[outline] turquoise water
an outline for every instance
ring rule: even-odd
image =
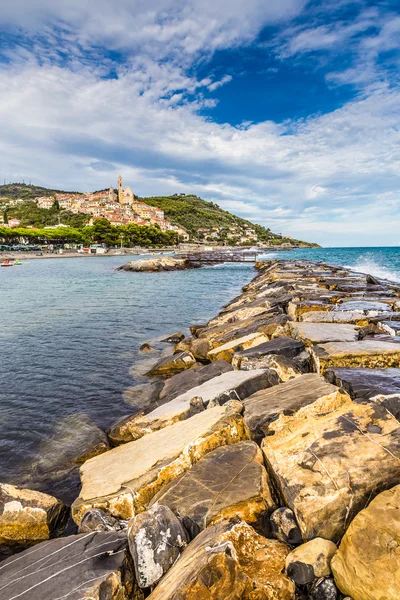
[[[53,493],[66,501],[72,501],[77,494],[78,486],[77,472],[68,475],[62,466],[79,436],[85,435],[87,421],[106,429],[115,420],[131,412],[132,386],[143,382],[143,373],[153,359],[139,353],[142,342],[151,342],[161,350],[169,346],[159,343],[163,337],[179,329],[186,334],[189,324],[207,321],[226,303],[234,297],[255,274],[251,264],[225,265],[197,270],[154,274],[117,272],[116,267],[127,261],[122,256],[88,258],[32,260],[26,265],[0,270],[0,481],[24,485]],[[312,249],[266,254],[281,259],[299,257],[350,266],[357,270],[400,281],[400,248],[353,249]]]

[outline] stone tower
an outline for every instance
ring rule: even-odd
[[[118,180],[118,200],[120,204],[124,204],[125,203],[124,190],[123,192],[122,181],[122,177],[123,176],[119,175]]]

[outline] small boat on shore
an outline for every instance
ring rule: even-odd
[[[10,267],[14,266],[14,261],[10,261],[9,259],[5,259],[0,265],[2,267]]]

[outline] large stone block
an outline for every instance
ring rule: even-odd
[[[152,376],[159,375],[168,375],[181,372],[192,367],[196,362],[195,358],[193,356],[190,352],[179,352],[179,353],[163,358],[155,364],[147,374]]]
[[[293,510],[305,541],[319,537],[336,541],[341,538],[355,514],[365,505],[373,494],[400,483],[400,462],[398,456],[400,437],[399,423],[384,407],[370,403],[358,404],[352,401],[348,395],[337,392],[324,397],[301,409],[292,416],[282,416],[269,426],[269,434],[263,441],[263,449],[269,470],[273,474],[284,504]]]
[[[274,509],[276,505],[271,493],[269,478],[265,469],[261,450],[254,442],[244,441],[236,444],[220,447],[205,456],[180,478],[165,486],[153,499],[151,505],[158,503],[168,506],[182,519],[193,537],[201,530],[224,519],[238,518],[254,525],[261,522],[265,511]]]
[[[331,565],[336,584],[342,592],[357,600],[398,600],[400,592],[400,486],[398,485],[380,494],[363,510],[352,521],[342,540],[338,551],[333,558]]]
[[[355,367],[378,368],[396,367],[400,366],[400,343],[396,343],[388,341],[383,341],[375,339],[364,339],[364,340],[353,342],[332,342],[315,346],[312,352],[316,370],[323,373],[330,367]]]
[[[44,542],[4,561],[0,566],[0,600],[59,600],[63,599],[74,600],[142,600],[143,596],[135,584],[132,561],[129,553],[126,533],[111,533],[97,532],[66,537]]]
[[[283,572],[286,557],[289,550],[286,545],[275,540],[269,540],[257,534],[252,527],[242,522],[235,524],[224,522],[206,529],[195,538],[149,597],[150,600],[295,600],[295,586]]]
[[[128,442],[138,439],[144,435],[163,428],[190,417],[192,413],[191,400],[195,398],[202,398],[202,404],[206,407],[211,401],[215,401],[219,404],[223,404],[231,399],[243,400],[257,391],[278,383],[279,379],[273,371],[263,370],[255,370],[253,371],[231,371],[220,375],[191,389],[170,401],[161,405],[145,415],[135,415],[121,422],[113,427],[110,433],[110,437],[114,443]]]
[[[67,518],[67,507],[59,500],[47,494],[32,490],[24,489],[8,484],[0,484],[0,554],[8,554],[13,549],[30,545],[49,539],[53,535],[61,534],[66,524]]]
[[[73,518],[79,524],[84,513],[91,508],[100,508],[117,517],[130,518],[145,509],[152,498],[162,487],[187,470],[204,455],[222,445],[238,442],[248,437],[247,431],[241,416],[230,409],[218,406],[195,415],[188,421],[180,421],[169,427],[152,433],[137,440],[118,447],[100,456],[87,461],[81,468],[82,489],[79,497],[72,505]]]
[[[220,359],[226,360],[227,362],[231,362],[235,351],[238,351],[257,346],[265,342],[269,339],[265,334],[257,332],[231,341],[209,351],[207,356],[210,361],[214,361]]]
[[[259,442],[267,435],[270,424],[274,421],[282,414],[293,414],[301,408],[314,402],[324,396],[337,392],[337,387],[326,382],[324,378],[317,374],[312,373],[303,375],[272,388],[260,391],[249,397],[244,403],[245,407],[244,419],[253,439]]]
[[[191,368],[173,376],[166,380],[159,394],[159,398],[163,403],[179,396],[189,390],[221,374],[232,370],[232,366],[227,362],[223,360],[217,360],[217,361],[199,368]]]
[[[358,340],[359,336],[358,329],[352,324],[317,323],[297,322],[290,324],[291,334],[294,338],[300,340],[308,346],[315,344],[340,341],[341,342],[349,342]]]

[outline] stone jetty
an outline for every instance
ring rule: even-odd
[[[0,599],[57,600],[61,598],[101,600],[382,600],[400,600],[400,285],[337,266],[300,260],[258,262],[256,277],[208,323],[192,325],[190,338],[175,333],[165,341],[174,345],[170,355],[155,362],[149,371],[149,397],[144,409],[113,424],[101,452],[89,453],[80,468],[81,490],[71,509],[79,534],[59,538],[61,524],[65,523],[67,508],[53,497],[12,486],[0,485],[0,544],[13,554],[0,564]]]

